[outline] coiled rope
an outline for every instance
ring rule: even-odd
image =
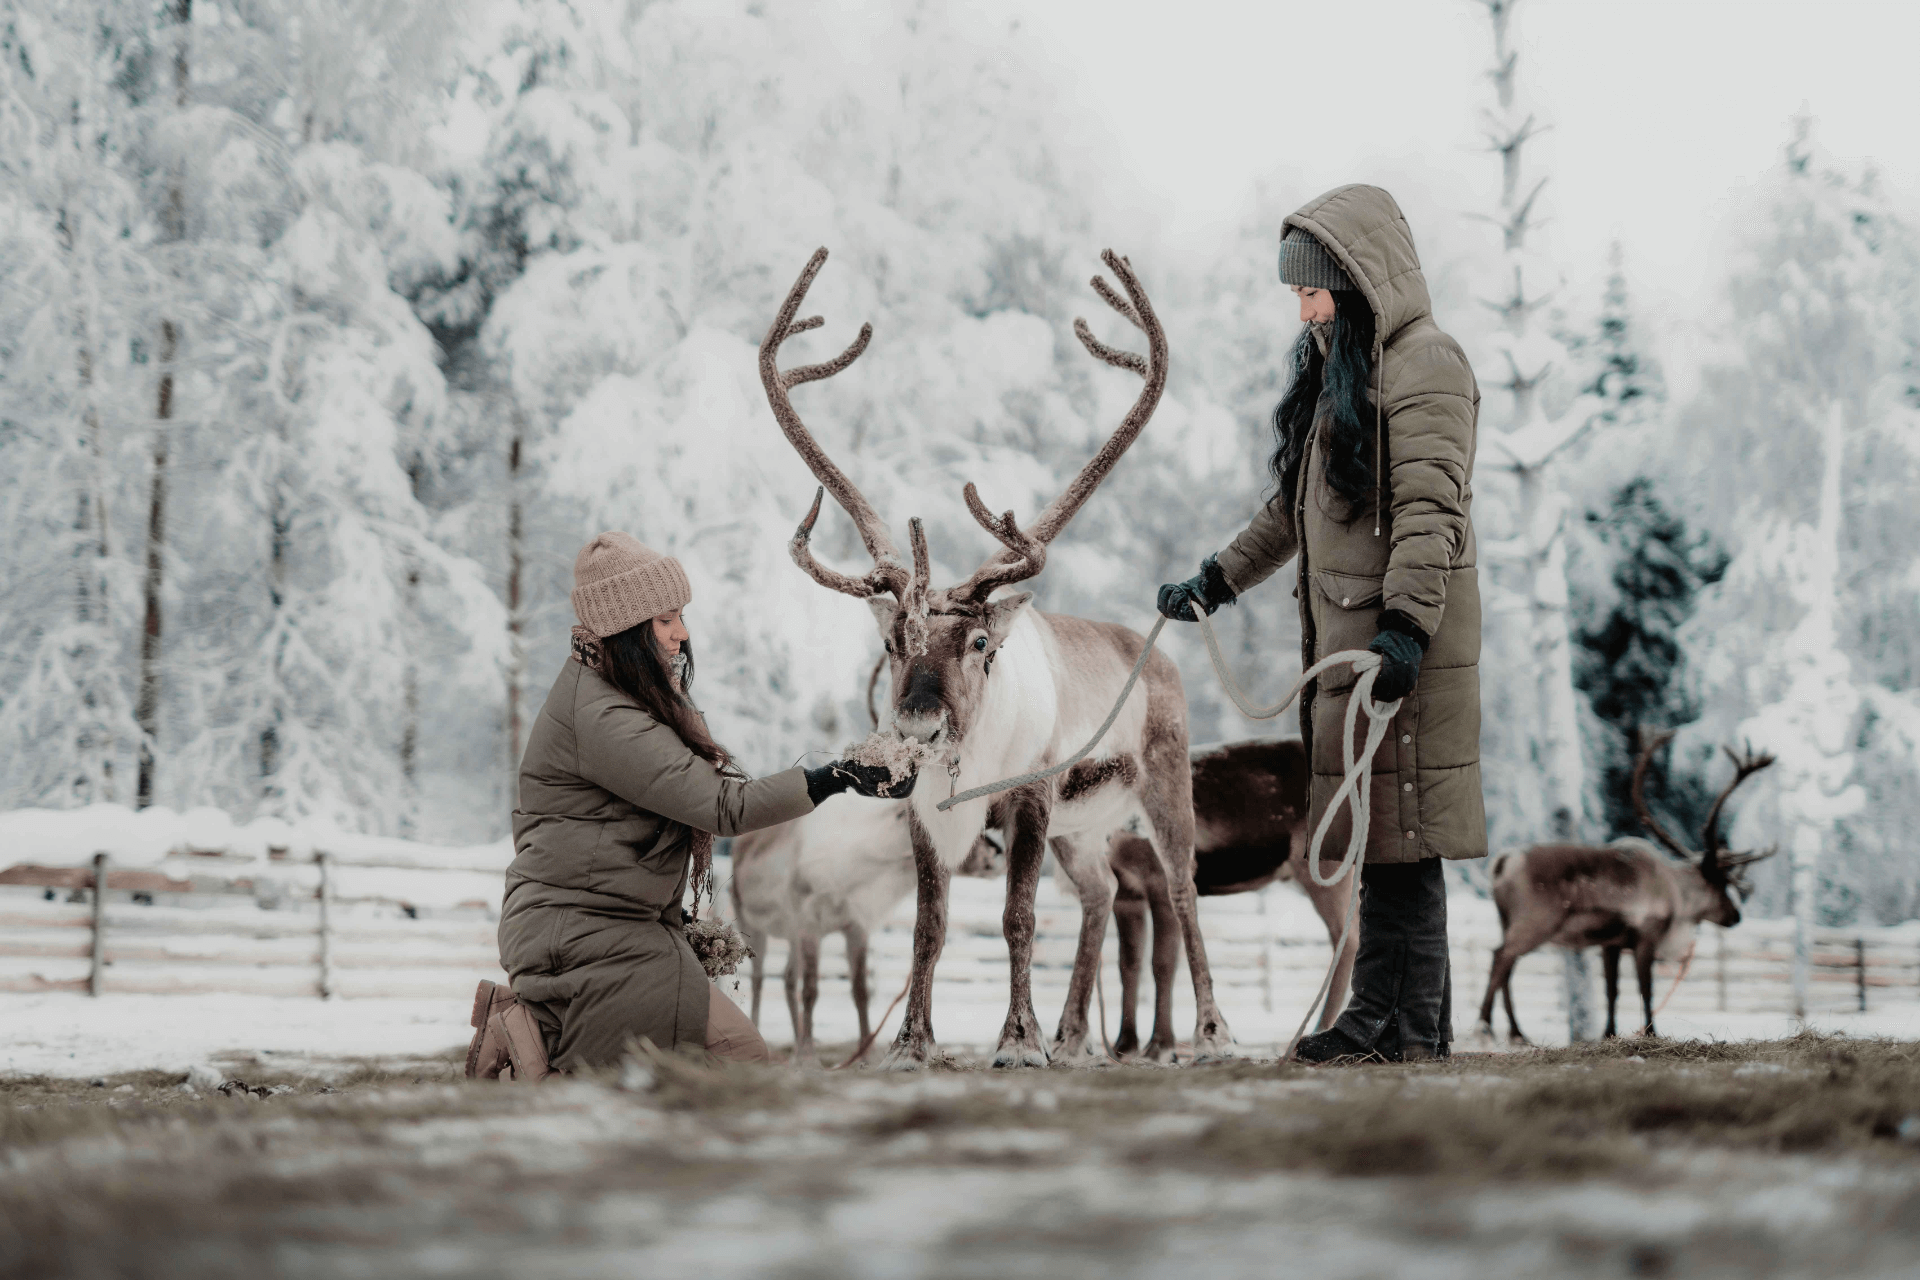
[[[1351,875],[1364,856],[1369,830],[1372,759],[1388,732],[1401,702],[1375,703],[1371,693],[1383,659],[1369,650],[1347,650],[1328,655],[1304,671],[1280,701],[1264,708],[1252,702],[1237,683],[1227,665],[1210,618],[1203,612],[1196,612],[1217,679],[1242,714],[1256,720],[1274,719],[1292,704],[1309,682],[1333,667],[1347,665],[1358,675],[1344,717],[1342,752],[1344,777],[1310,839],[1307,861],[1310,876],[1321,887],[1333,887]],[[1132,693],[1168,619],[1163,615],[1156,620],[1119,696],[1104,722],[1081,749],[1057,764],[970,789],[935,805],[938,810],[1057,776],[1088,756],[1111,728]],[[1351,894],[1341,933],[1319,991],[1281,1057],[1289,1059],[1327,995],[1357,916],[1358,886]],[[1321,874],[1321,848],[1343,801],[1350,807],[1352,819],[1346,851],[1330,875]],[[1355,732],[1363,709],[1368,719],[1364,747],[1356,753]]]

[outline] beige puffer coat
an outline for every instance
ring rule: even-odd
[[[1375,186],[1353,185],[1328,192],[1284,220],[1317,236],[1369,300],[1376,318],[1375,386],[1384,427],[1388,494],[1378,536],[1372,512],[1347,521],[1346,504],[1326,486],[1316,427],[1296,493],[1278,494],[1216,559],[1230,587],[1243,594],[1298,554],[1296,594],[1301,601],[1305,664],[1337,651],[1366,648],[1376,635],[1382,610],[1395,608],[1414,620],[1431,638],[1417,681],[1375,759],[1367,861],[1381,863],[1485,857],[1487,841],[1479,762],[1480,714],[1478,671],[1481,620],[1471,502],[1479,393],[1460,345],[1437,327],[1409,228],[1391,195]],[[1342,778],[1341,738],[1353,673],[1343,669],[1320,678],[1301,712],[1313,771],[1310,823],[1317,826]],[[1345,804],[1324,846],[1334,857],[1346,844]]]
[[[617,1062],[629,1037],[646,1037],[663,1049],[704,1045],[710,996],[709,980],[682,933],[680,907],[687,885],[692,828],[727,837],[784,822],[813,810],[803,770],[794,768],[758,781],[727,777],[687,748],[674,729],[655,720],[620,690],[573,658],[561,670],[531,733],[520,767],[518,806],[513,815],[514,846],[498,933],[502,966],[511,976],[513,990],[546,1032],[552,1066],[562,1070]]]

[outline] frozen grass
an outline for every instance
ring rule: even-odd
[[[683,1255],[706,1275],[1078,1274],[1097,1263],[1112,1275],[1195,1274],[1169,1260],[1203,1221],[1207,1256],[1266,1256],[1283,1228],[1297,1250],[1406,1238],[1411,1267],[1436,1233],[1473,1265],[1460,1274],[1637,1274],[1622,1233],[1671,1267],[1729,1233],[1781,1275],[1816,1243],[1860,1275],[1920,1244],[1920,1046],[1804,1035],[1784,1042],[1729,1044],[1640,1040],[1421,1065],[1315,1069],[1243,1061],[1205,1067],[992,1072],[968,1061],[916,1075],[712,1067],[649,1052],[625,1066],[534,1089],[461,1080],[455,1058],[322,1064],[299,1073],[236,1060],[226,1070],[270,1095],[186,1093],[177,1073],[133,1072],[92,1083],[44,1076],[0,1080],[0,1274],[98,1276],[380,1275],[639,1274]],[[1374,1259],[1351,1274],[1389,1274],[1404,1266]]]

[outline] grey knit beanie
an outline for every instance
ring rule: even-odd
[[[579,622],[596,636],[604,639],[658,616],[683,608],[691,601],[691,586],[679,561],[648,548],[624,532],[602,532],[586,543],[576,560],[575,582],[571,597]]]
[[[1294,227],[1286,230],[1281,241],[1279,263],[1280,278],[1285,285],[1339,291],[1351,291],[1356,289],[1352,279],[1315,236],[1301,228]]]

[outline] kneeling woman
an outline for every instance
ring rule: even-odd
[[[710,981],[682,933],[682,902],[691,881],[697,904],[710,876],[712,840],[771,826],[807,813],[828,796],[850,788],[874,796],[887,782],[887,770],[842,762],[749,780],[712,739],[687,693],[693,678],[691,646],[681,615],[692,594],[682,566],[623,533],[601,533],[585,546],[576,562],[574,646],[533,728],[520,767],[514,846],[498,933],[502,966],[511,976],[511,990],[483,983],[476,1004],[468,1075],[497,1075],[511,1054],[518,1078],[616,1062],[630,1039],[644,1037],[663,1049],[704,1049],[726,1059],[767,1062],[767,1047],[749,1021]],[[894,797],[911,791],[910,779],[890,788]]]

